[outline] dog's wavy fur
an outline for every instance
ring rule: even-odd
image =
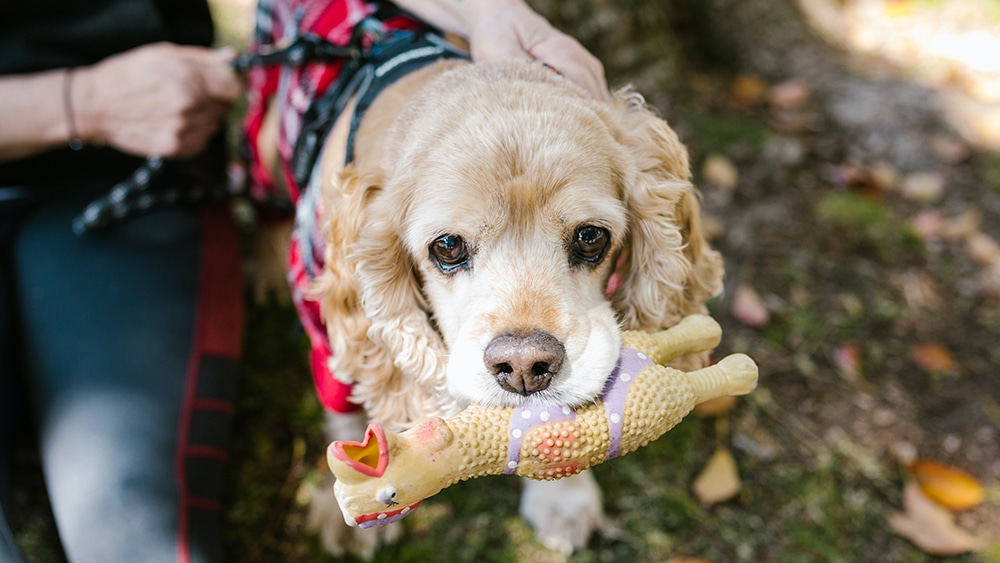
[[[436,282],[421,274],[414,251],[405,244],[399,228],[413,214],[422,212],[421,202],[405,195],[405,186],[423,174],[443,175],[457,170],[453,165],[435,168],[412,158],[412,144],[440,142],[434,135],[410,131],[408,137],[397,141],[380,162],[359,162],[348,167],[337,180],[326,185],[325,208],[329,210],[326,270],[311,291],[322,304],[334,355],[334,373],[355,385],[353,399],[363,404],[371,418],[401,429],[430,416],[453,413],[458,407],[449,395],[445,372],[449,354],[436,320],[445,312],[433,310],[424,284]],[[544,89],[539,102],[548,105],[546,111],[561,111],[567,128],[581,122],[580,111],[593,112],[589,122],[603,123],[611,135],[594,139],[592,149],[622,160],[617,170],[618,194],[626,211],[626,232],[616,240],[604,277],[615,271],[623,280],[611,298],[621,328],[655,330],[671,326],[688,314],[705,311],[703,302],[721,290],[722,260],[709,246],[702,231],[698,198],[689,177],[688,153],[671,127],[646,106],[642,96],[628,88],[616,92],[610,105],[590,100],[580,89],[536,64],[509,63],[497,65],[473,65],[481,70],[445,73],[438,91],[467,88],[470,78],[522,82]],[[434,111],[435,103],[427,100],[410,113],[402,112],[392,130],[413,126],[422,117],[411,113]],[[457,160],[481,158],[472,139],[457,144],[469,149],[450,156]],[[490,88],[480,89],[476,104],[489,106],[490,99],[480,99]],[[688,368],[704,361],[702,356],[685,359]],[[502,114],[482,121],[485,128],[503,118]],[[556,94],[576,100],[570,105],[551,97]],[[584,189],[574,197],[589,198]],[[450,119],[444,112],[434,119]],[[510,163],[496,163],[498,170]]]

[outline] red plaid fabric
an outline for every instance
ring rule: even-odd
[[[277,144],[284,184],[289,186],[289,196],[297,211],[289,256],[288,274],[293,300],[311,343],[311,362],[315,386],[324,407],[337,412],[348,412],[359,407],[350,401],[351,386],[336,378],[329,366],[331,350],[318,302],[309,299],[305,290],[323,268],[325,242],[320,230],[322,211],[321,190],[314,179],[309,186],[297,186],[289,163],[301,128],[303,116],[313,101],[324,94],[339,76],[343,61],[330,63],[311,63],[299,67],[277,66],[252,68],[247,75],[248,106],[244,121],[244,129],[250,153],[248,168],[251,184],[251,194],[256,200],[264,202],[279,196],[273,177],[261,161],[256,149],[262,122],[269,104],[277,104],[279,120]],[[255,35],[251,47],[255,52],[287,45],[305,33],[315,34],[336,45],[347,45],[358,22],[377,11],[377,3],[357,0],[260,0],[257,7]],[[395,18],[383,23],[390,28],[413,28],[416,22],[405,18]]]
[[[249,172],[252,182],[252,193],[256,199],[263,200],[276,189],[274,180],[261,162],[256,150],[258,137],[267,107],[272,102],[278,104],[279,121],[277,146],[282,166],[283,181],[290,187],[292,201],[298,200],[300,188],[295,182],[289,165],[293,148],[302,124],[302,117],[313,100],[326,91],[339,74],[343,62],[337,61],[327,64],[307,64],[299,67],[275,66],[252,67],[247,74],[248,105],[244,121],[244,126],[250,150]],[[251,46],[253,52],[285,46],[305,32],[312,32],[337,45],[346,45],[356,24],[375,11],[376,5],[359,0],[314,1],[310,0],[260,0],[257,9],[257,26]]]

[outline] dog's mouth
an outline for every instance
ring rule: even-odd
[[[368,528],[384,526],[400,520],[411,513],[422,501],[419,501],[411,505],[392,511],[387,511],[368,514],[358,516],[355,521],[359,528]]]

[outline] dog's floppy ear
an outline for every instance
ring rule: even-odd
[[[624,199],[628,211],[629,231],[618,272],[623,281],[612,297],[626,328],[656,330],[673,325],[686,315],[706,311],[702,302],[721,291],[722,261],[719,253],[711,249],[702,232],[700,208],[690,177],[687,151],[669,125],[649,110],[640,95],[628,89],[616,92],[615,101],[621,141],[632,159],[632,169],[624,179]]]
[[[332,366],[338,377],[354,384],[352,399],[363,404],[371,417],[392,427],[404,427],[435,414],[444,413],[448,406],[443,364],[444,346],[430,322],[416,270],[398,235],[402,216],[381,186],[385,176],[379,171],[361,171],[349,166],[324,202],[328,214],[327,233],[326,270],[315,288],[320,296],[333,354]]]

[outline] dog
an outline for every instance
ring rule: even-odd
[[[364,409],[348,413],[329,412],[327,430],[329,440],[359,440],[369,419],[400,431],[432,416],[449,416],[470,403],[508,406],[537,401],[576,406],[595,400],[618,359],[621,329],[658,330],[672,326],[688,314],[706,312],[704,302],[721,291],[722,259],[706,241],[686,150],[673,130],[628,87],[615,92],[610,103],[595,100],[571,81],[541,63],[517,60],[480,63],[450,59],[433,62],[396,80],[375,97],[359,120],[354,120],[353,98],[324,138],[313,172],[311,199],[320,210],[325,263],[300,298],[318,305],[332,354],[326,363],[337,379],[350,384],[350,399]],[[593,531],[609,529],[594,478],[586,472],[557,482],[525,482],[520,510],[546,546],[565,553],[583,547]],[[330,486],[315,492],[309,517],[330,552],[370,556],[379,542],[398,538],[398,524],[372,530],[347,529]],[[255,149],[275,177],[281,176],[282,156],[274,143],[281,117],[270,107]],[[678,368],[700,368],[705,356],[683,357]],[[312,210],[297,215],[312,218]]]

